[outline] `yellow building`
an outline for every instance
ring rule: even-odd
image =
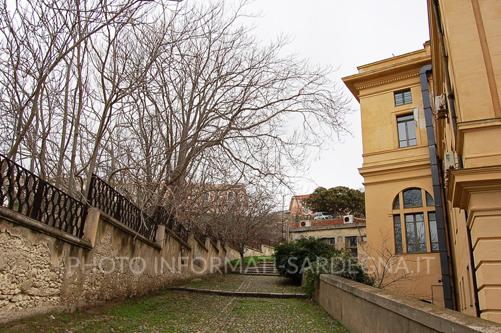
[[[363,140],[363,165],[360,171],[366,186],[366,214],[367,220],[367,254],[375,258],[390,254],[395,262],[408,268],[407,273],[390,272],[395,281],[390,287],[403,293],[466,313],[501,323],[501,32],[501,0],[429,0],[430,41],[420,50],[358,67],[358,74],[344,78],[345,83],[360,102]]]
[[[447,205],[450,248],[455,270],[456,310],[501,323],[501,104],[501,0],[442,0],[438,2],[429,0],[428,6],[432,52],[432,68],[429,76],[433,82],[430,92],[432,111],[437,115],[434,122],[438,157],[443,163],[442,173]]]
[[[394,280],[391,287],[414,297],[438,304],[442,303],[442,278],[438,245],[435,208],[433,204],[433,190],[428,152],[428,145],[419,77],[420,69],[431,62],[430,48],[427,44],[424,49],[358,67],[358,73],[343,79],[354,95],[360,101],[361,110],[363,141],[363,165],[359,172],[364,178],[366,202],[367,234],[368,243],[366,251],[376,264],[382,256],[395,267],[388,267],[387,280]]]

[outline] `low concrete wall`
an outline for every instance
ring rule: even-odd
[[[384,290],[378,289],[336,276],[330,275],[321,275],[319,286],[315,297],[319,304],[334,318],[342,323],[352,333],[371,332],[383,333],[406,332],[435,332],[480,333],[501,332],[501,325],[474,317],[469,316],[453,311],[442,309],[430,304],[417,300],[396,295]]]
[[[191,277],[195,275],[216,272],[224,262],[225,252],[220,245],[207,240],[205,245],[198,244],[195,252],[193,236],[187,244],[163,226],[158,226],[155,242],[144,238],[112,218],[95,209],[90,209],[85,226],[83,239],[79,239],[0,206],[0,322],[44,312],[71,309],[79,306],[90,305],[113,299],[119,299],[143,294]]]

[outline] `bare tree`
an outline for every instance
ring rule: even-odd
[[[224,241],[231,245],[234,249],[238,251],[243,263],[245,248],[249,246],[260,247],[261,244],[268,244],[273,238],[273,233],[275,225],[274,221],[275,215],[273,212],[275,205],[273,195],[262,189],[255,189],[247,195],[244,200],[235,200],[230,202],[222,203],[217,210],[209,214],[203,215],[203,222],[211,227],[211,229],[222,235]]]
[[[188,204],[196,197],[215,184],[249,183],[254,187],[288,183],[287,165],[296,167],[304,162],[304,148],[321,144],[324,139],[343,130],[346,100],[329,78],[329,70],[311,66],[307,61],[284,55],[282,38],[266,45],[258,43],[243,23],[245,0],[230,8],[225,2],[201,3],[186,1],[182,4],[169,6],[162,2],[134,0],[86,1],[75,0],[3,1],[0,8],[0,49],[0,147],[8,156],[26,164],[43,177],[84,198],[93,172],[101,175],[144,208],[165,207],[172,217],[181,220],[196,220],[208,211]]]
[[[8,156],[12,158],[18,153],[19,146],[32,127],[34,121],[38,115],[41,96],[46,85],[58,78],[60,66],[84,42],[112,24],[132,18],[144,6],[144,2],[139,0],[111,1],[107,2],[97,1],[87,1],[82,4],[78,1],[63,0],[57,1],[14,1],[10,3],[6,0],[1,4],[0,13],[2,20],[2,50],[6,53],[2,60],[2,82],[8,97],[3,104],[5,108],[10,111],[16,121],[15,131],[11,131],[12,139]]]
[[[409,260],[408,258],[404,260],[402,256],[397,254],[391,246],[391,238],[386,235],[381,235],[382,242],[380,247],[369,247],[367,242],[363,248],[365,256],[362,261],[369,272],[369,274],[373,279],[375,287],[383,289],[388,287],[401,281],[411,279],[411,274],[406,264]]]
[[[152,67],[148,83],[144,90],[137,90],[132,93],[130,102],[140,114],[140,120],[130,114],[128,124],[133,134],[129,138],[135,150],[127,161],[127,165],[145,166],[149,167],[140,177],[161,185],[155,198],[162,200],[168,190],[175,194],[189,181],[197,182],[207,174],[214,174],[222,170],[231,179],[263,177],[285,181],[284,167],[287,161],[298,166],[304,157],[301,148],[320,142],[324,131],[341,131],[346,107],[345,100],[337,90],[330,85],[327,71],[309,66],[307,62],[281,55],[284,44],[281,40],[261,48],[247,30],[239,24],[242,8],[238,7],[230,16],[226,13],[223,2],[208,6],[186,6],[179,9],[167,35],[161,30],[158,40],[164,39],[163,48]],[[302,130],[287,135],[290,121],[300,119]]]

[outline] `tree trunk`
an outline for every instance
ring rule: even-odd
[[[244,251],[242,250],[243,251],[239,251],[240,257],[240,273],[243,273],[244,271]]]

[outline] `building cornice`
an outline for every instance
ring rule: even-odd
[[[379,163],[369,166],[365,165],[359,169],[360,174],[365,177],[370,175],[387,174],[393,173],[396,171],[403,170],[405,171],[425,168],[428,169],[430,168],[430,163],[428,157],[424,157],[419,159],[414,159],[410,161],[406,161],[400,160],[395,162],[389,163]]]
[[[368,81],[362,81],[364,82],[354,84],[355,88],[360,91],[360,90],[379,86],[387,84],[394,82],[411,78],[420,76],[419,75],[419,71],[411,71],[413,72],[402,73],[397,75],[389,76],[391,77],[380,78],[376,80]]]
[[[350,90],[356,99],[360,101],[360,90],[379,86],[419,76],[419,70],[423,65],[431,62],[430,55],[423,50],[419,50],[414,53],[409,53],[412,55],[423,53],[422,57],[414,57],[406,61],[402,61],[398,62],[397,60],[405,59],[406,54],[404,57],[396,57],[382,60],[379,62],[358,67],[360,69],[368,69],[355,74],[341,78],[345,84]],[[388,66],[372,69],[369,68],[375,64],[385,63],[383,62],[388,62]]]
[[[468,206],[472,192],[495,190],[501,189],[501,166],[491,166],[489,167],[483,167],[454,170],[450,171],[447,194],[454,207],[464,209],[468,209]]]
[[[458,122],[458,136],[456,146],[457,144],[457,150],[461,152],[463,148],[464,140],[465,133],[470,132],[476,131],[483,130],[487,128],[493,128],[501,126],[501,118],[491,118],[489,119],[484,119],[468,121],[464,121]]]

